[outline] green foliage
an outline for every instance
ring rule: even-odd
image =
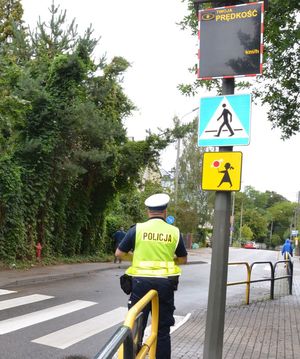
[[[291,218],[292,218],[295,211],[297,205],[288,201],[282,201],[274,204],[268,208],[268,212],[270,220],[272,227],[272,233],[276,233],[281,237],[279,238],[284,238],[286,231],[289,230],[291,222]]]
[[[248,226],[251,230],[253,235],[252,240],[259,242],[265,242],[269,247],[273,247],[278,242],[276,238],[283,238],[289,235],[291,222],[297,208],[297,204],[288,201],[280,195],[274,192],[267,191],[263,193],[256,190],[253,187],[249,186],[245,188],[244,192],[238,192],[235,194],[234,223],[234,240],[239,240],[243,239],[242,233],[244,225]],[[274,241],[269,239],[274,237]]]
[[[35,258],[23,260],[19,259],[15,260],[16,259],[7,259],[4,261],[0,261],[0,270],[13,269],[19,269],[23,270],[41,266],[52,265],[70,264],[85,263],[110,262],[112,259],[112,255],[110,254],[98,252],[94,254],[88,255],[79,255],[71,257],[59,256],[50,256],[44,257],[42,254],[42,261],[40,262]]]
[[[241,237],[242,241],[251,241],[253,237],[253,233],[251,229],[248,225],[243,225],[241,229]]]
[[[178,138],[183,138],[183,152],[180,158],[179,164],[177,198],[174,198],[174,204],[171,204],[170,211],[172,210],[176,219],[176,223],[183,233],[192,233],[204,242],[205,239],[203,233],[206,222],[211,222],[213,204],[212,203],[213,198],[208,193],[201,190],[200,183],[201,183],[202,151],[197,145],[197,119],[193,119],[195,120],[186,128],[177,131]],[[176,197],[176,192],[173,196]]]
[[[23,9],[20,0],[0,0],[0,43],[3,42],[10,41],[14,34],[14,25],[21,25],[21,21],[23,14]]]
[[[258,209],[245,209],[243,215],[243,223],[248,225],[253,233],[253,239],[259,241],[267,236],[268,232],[267,231],[268,224],[267,219],[263,214],[263,212]]]
[[[25,230],[23,215],[22,186],[21,175],[21,168],[17,166],[14,162],[9,159],[0,160],[0,258],[14,258],[17,253],[18,258],[26,258],[29,253],[29,249],[23,241]]]
[[[143,217],[139,209],[142,196],[132,190],[141,182],[140,174],[146,167],[155,165],[159,157],[159,151],[167,145],[170,136],[149,134],[145,141],[134,142],[128,141],[123,121],[135,108],[122,89],[122,79],[130,63],[121,57],[116,57],[109,63],[103,58],[96,62],[91,57],[98,42],[92,36],[91,28],[87,29],[83,37],[78,36],[76,23],[66,24],[66,13],[53,4],[50,9],[51,20],[49,24],[39,21],[36,30],[30,34],[22,25],[18,18],[19,26],[14,26],[8,37],[0,39],[0,97],[0,149],[1,153],[0,172],[0,257],[4,260],[14,260],[18,258],[33,258],[36,242],[43,244],[43,257],[86,255],[108,251],[110,247],[109,237],[114,226],[121,222],[128,224]],[[117,200],[120,207],[115,217],[111,211],[112,206]],[[118,192],[135,194],[132,198],[115,196]],[[0,26],[3,15],[1,6],[6,2],[0,2]],[[123,209],[126,216],[122,219]]]
[[[281,129],[283,138],[288,138],[300,131],[300,115],[299,102],[300,80],[300,41],[299,1],[295,0],[271,0],[265,15],[265,43],[264,56],[265,60],[264,73],[263,79],[258,82],[264,86],[256,86],[254,93],[261,98],[263,104],[267,104],[269,108],[268,115],[268,120],[272,123],[273,127],[277,127]]]
[[[268,248],[274,249],[277,245],[278,246],[282,244],[282,240],[280,236],[277,234],[273,234],[272,234],[270,239],[270,237],[265,240],[265,244],[267,245],[267,249]]]

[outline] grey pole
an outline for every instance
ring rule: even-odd
[[[235,192],[232,192],[232,200],[231,211],[230,228],[230,238],[229,245],[232,246],[233,236],[234,221],[234,217],[235,213],[234,214],[235,208]]]
[[[178,137],[177,142],[177,149],[176,162],[175,179],[175,215],[177,215],[177,210],[178,192],[178,185],[179,171],[179,167],[180,149],[180,137]]]
[[[212,246],[212,253],[210,277],[207,314],[204,345],[204,352],[203,359],[222,359],[225,314],[228,259],[230,231],[231,197],[231,192],[227,191],[216,191],[214,219]],[[234,94],[234,78],[222,79],[222,95]],[[228,152],[234,149],[231,147],[220,147],[219,152],[224,151]]]
[[[177,152],[176,159],[175,178],[175,215],[177,215],[177,211],[178,193],[178,187],[179,171],[179,167],[180,151],[181,139],[182,138],[178,137],[177,142]],[[183,115],[180,119],[177,117],[175,117],[174,120],[177,118],[178,122],[178,125],[180,125],[182,120],[188,115],[189,115],[194,112],[199,110],[198,106],[189,112]]]

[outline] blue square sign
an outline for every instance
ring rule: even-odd
[[[249,145],[250,141],[250,128],[251,106],[251,94],[244,94],[242,95],[231,95],[212,97],[205,97],[200,99],[199,121],[198,142],[198,147],[219,146],[230,146]]]

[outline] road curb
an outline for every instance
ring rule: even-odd
[[[6,288],[15,287],[25,285],[42,283],[43,282],[51,282],[68,279],[77,278],[99,272],[114,269],[125,269],[129,268],[127,264],[117,265],[112,265],[112,266],[79,271],[68,273],[52,274],[48,274],[23,278],[15,279],[11,280],[7,280],[7,282],[1,284],[1,279],[0,282],[0,288]],[[192,261],[187,263],[187,265],[196,264],[205,264],[209,262],[200,261],[196,261]]]
[[[42,276],[35,276],[13,280],[9,281],[5,284],[0,285],[3,288],[7,288],[15,286],[19,286],[24,285],[41,283],[42,282],[46,282],[62,280],[67,279],[76,278],[89,275],[98,272],[105,271],[117,268],[127,268],[127,265],[126,267],[120,266],[112,266],[110,267],[91,269],[84,271],[84,270],[76,272],[68,273],[63,273],[55,275],[51,274],[46,275]]]

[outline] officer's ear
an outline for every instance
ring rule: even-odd
[[[167,209],[168,208],[164,209],[163,214],[165,220],[167,217]]]

